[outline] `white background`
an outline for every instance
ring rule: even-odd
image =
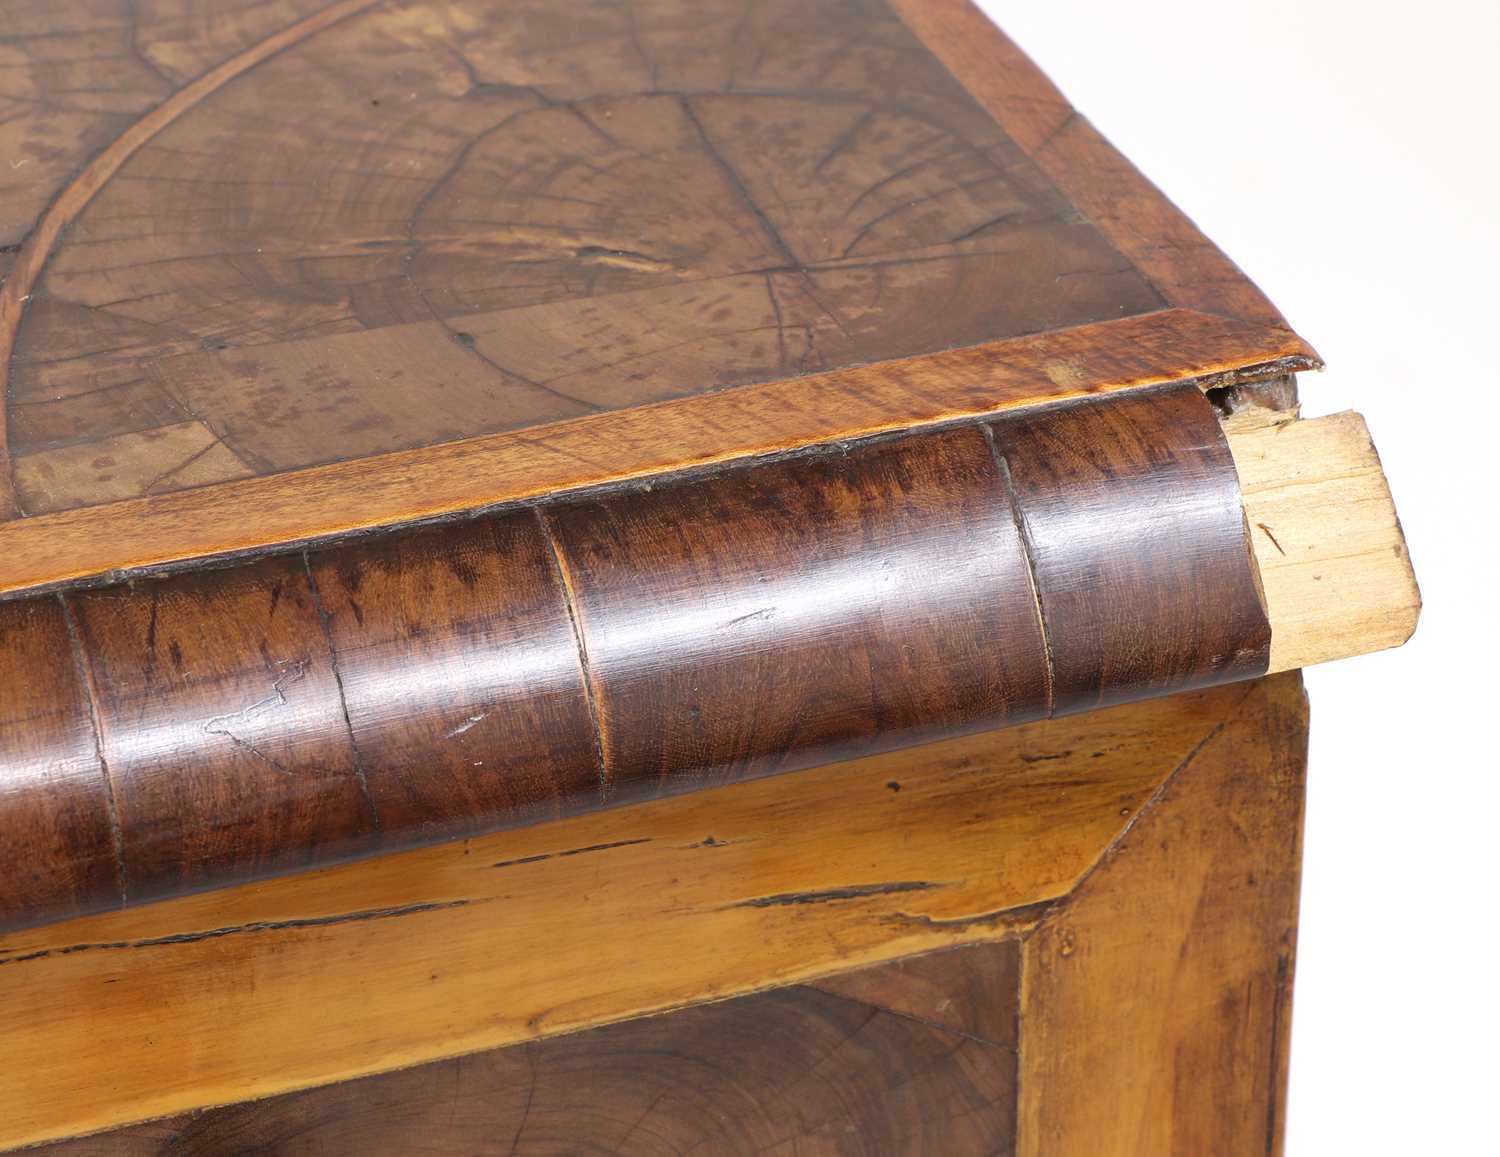
[[[1495,439],[1500,357],[1500,0],[1441,0],[1404,4],[1342,0],[1130,0],[980,0],[983,7],[1049,74],[1075,105],[1241,265],[1325,358],[1328,370],[1300,378],[1305,415],[1355,408],[1366,416],[1397,501],[1426,606],[1415,638],[1403,649],[1308,671],[1313,723],[1287,1138],[1288,1157],[1339,1154],[1500,1154],[1496,931],[1500,753],[1495,715],[1497,585]]]

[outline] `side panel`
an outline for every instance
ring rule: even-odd
[[[1298,674],[1285,674],[1246,688],[1244,700],[1183,764],[1151,807],[1108,852],[1102,862],[1037,928],[1023,949],[1019,1154],[1023,1157],[1156,1155],[1265,1157],[1280,1151],[1287,1069],[1300,871],[1307,714]]]

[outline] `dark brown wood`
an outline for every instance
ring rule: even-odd
[[[283,556],[228,570],[184,576],[173,582],[60,597],[77,622],[80,650],[120,834],[127,901],[138,902],[200,887],[248,871],[257,876],[343,859],[375,838],[379,825],[348,738],[334,666],[301,557]]]
[[[1252,568],[1237,565],[1249,552],[1235,467],[1219,423],[1202,399],[1180,389],[1119,398],[1112,402],[1017,414],[992,426],[994,443],[1015,501],[1032,565],[1052,663],[1056,711],[1086,710],[1179,686],[1242,678],[1265,672],[1270,631]]]
[[[1401,613],[1355,598],[1340,618],[1390,643],[1410,631],[1416,598],[1383,482],[1337,492],[1373,514],[1341,538],[1307,533],[1259,439],[1242,464],[1270,515],[1247,523],[1231,453],[1203,390],[1231,391],[1317,365],[1317,356],[1238,269],[1093,129],[967,0],[88,0],[14,0],[0,32],[0,668],[0,1034],[14,1046],[0,1137],[24,1144],[181,1112],[75,1152],[442,1152],[1273,1153],[1278,1142],[1295,895],[1303,710],[1291,679],[1204,691],[1145,743],[1142,707],[1052,747],[1026,722],[1256,675],[1273,663],[1267,605],[1306,629],[1310,600],[1281,567],[1260,585],[1251,530],[1308,558],[1398,558]],[[1331,645],[1277,629],[1282,658],[1321,659]],[[432,1061],[427,1067],[310,1092],[316,1084]],[[888,963],[920,949],[979,940],[981,947]]]
[[[78,672],[88,692],[117,829],[127,903],[377,852],[786,770],[1265,670],[1269,635],[1253,582],[1232,467],[1209,402],[1193,383],[1023,414],[991,428],[973,425],[829,450],[562,503],[210,570],[16,603],[60,601],[76,622]],[[5,772],[16,807],[8,875],[32,860],[35,769],[46,749]],[[0,900],[5,924],[36,921],[30,891]],[[1104,510],[1114,531],[1106,537],[1068,529]],[[1102,616],[1078,588],[1080,574],[1101,594]],[[55,651],[41,660],[53,679],[62,660]],[[68,910],[67,893],[44,911]]]
[[[722,475],[712,479],[562,506],[546,512],[575,603],[595,697],[607,779],[618,791],[630,780],[653,791],[714,784],[863,754],[899,743],[1039,717],[1047,713],[1047,660],[1024,550],[983,431],[969,427]]]
[[[1287,324],[1278,310],[1231,259],[1220,250],[1125,157],[1121,155],[1002,31],[970,0],[888,0],[904,22],[1065,194],[1168,304],[1282,328]]]
[[[362,777],[382,827],[399,846],[419,832],[424,839],[493,828],[495,816],[510,824],[551,818],[597,800],[601,791],[597,750],[578,646],[550,543],[530,510],[459,526],[438,527],[309,555],[329,642],[337,656],[339,684]]]
[[[29,414],[9,439],[18,512],[39,513],[583,416],[726,386],[1153,311],[1163,301],[890,10],[876,0],[760,8],[657,2],[629,12],[607,3],[501,11],[452,4],[420,35],[370,0],[310,6],[264,39],[249,39],[184,86],[145,70],[161,29],[122,4],[118,14],[137,55],[130,70],[158,96],[77,174],[39,165],[36,179],[65,180],[22,244],[0,302],[9,398]],[[517,53],[505,28],[519,21],[544,48]],[[276,154],[280,179],[266,180],[259,162]]]
[[[98,751],[89,699],[76,664],[74,631],[62,604],[46,599],[0,604],[0,810],[0,919],[42,922],[123,902],[124,890],[113,807]]]

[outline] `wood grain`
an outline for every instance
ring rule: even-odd
[[[1019,1048],[1019,999],[1021,968],[1020,940],[1027,934],[1024,928],[1011,939],[988,941],[896,960],[880,966],[834,973],[811,982],[811,986],[857,1003],[1012,1050]]]
[[[1039,718],[1050,712],[1048,659],[1031,587],[1028,562],[993,455],[981,430],[970,427],[781,463],[701,481],[544,510],[574,599],[597,708],[606,778],[613,795],[707,786],[891,748],[903,742]]]
[[[1294,415],[1254,408],[1235,414],[1226,424],[1243,495],[1243,503],[1269,617],[1273,623],[1269,669],[1290,670],[1349,655],[1350,640],[1358,640],[1360,654],[1403,644],[1415,630],[1421,608],[1421,597],[1391,493],[1363,418],[1352,412],[1296,421]]]
[[[1021,412],[991,427],[996,452],[1015,500],[1033,571],[1052,669],[1054,711],[1084,710],[1157,692],[1173,685],[1231,680],[1265,672],[1271,629],[1256,589],[1231,453],[1217,419],[1195,391],[1180,389],[1055,410]]]
[[[0,759],[7,770],[0,783],[0,862],[6,866],[5,905],[39,922],[124,903],[125,895],[118,834],[87,695],[76,668],[76,630],[60,602],[45,600],[0,604]]]
[[[108,443],[156,466],[128,478],[144,494],[575,418],[705,391],[1150,312],[1164,302],[881,0],[829,0],[811,5],[645,0],[627,11],[604,0],[583,0],[566,17],[533,0],[517,9],[448,0],[419,6],[344,0],[302,11],[184,83],[153,66],[163,24],[122,1],[100,4],[96,24],[123,28],[153,87],[169,90],[92,155],[85,152],[25,236],[0,296],[0,348],[9,407],[92,409],[85,445]],[[125,478],[81,449],[9,438],[16,512],[41,513],[115,498]],[[117,402],[145,388],[214,446],[182,477],[183,456]],[[25,38],[9,69],[35,84],[43,107],[63,103],[67,66]],[[51,165],[33,170],[43,183],[60,176]]]
[[[1280,1152],[1290,1029],[1290,994],[1295,958],[1307,720],[1305,699],[1296,676],[1279,676],[1254,684],[1101,862],[1025,941],[1022,954],[1018,1153],[1027,1157],[1055,1154],[1217,1154],[1259,1157]]]
[[[484,518],[58,597],[78,622],[79,671],[97,728],[130,903],[686,791],[1264,671],[1269,633],[1256,590],[1230,455],[1208,399],[1186,383],[895,439],[881,439]],[[0,928],[34,923],[31,889],[12,895],[4,881],[35,860],[25,832],[51,810],[45,782],[25,765],[3,775],[36,795],[0,812],[0,827],[15,823],[0,883]],[[1103,521],[1109,532],[1080,533],[1079,518]],[[55,818],[39,831],[37,848],[49,847]],[[48,679],[60,662],[41,658]]]
[[[1065,894],[1171,773],[1246,694],[1234,686],[986,734],[647,804],[6,935],[0,960],[0,1025],[10,1062],[0,1070],[0,1144],[14,1145],[344,1079],[849,969],[944,946],[994,939],[1036,920],[1035,903]]]
[[[132,594],[106,589],[62,599],[78,626],[79,651],[118,830],[126,902],[136,903],[210,885],[242,865],[254,865],[257,876],[341,859],[378,836],[378,820],[350,747],[334,667],[300,557],[266,559],[248,568],[194,576]]]
[[[258,42],[197,78],[154,107],[102,149],[47,207],[26,239],[0,285],[0,403],[9,399],[9,372],[24,309],[32,298],[43,269],[61,235],[101,189],[138,150],[169,125],[231,81],[277,53],[373,5],[376,0],[340,0]],[[0,518],[16,514],[7,436],[6,405],[0,404]]]
[[[1130,390],[1185,378],[1207,385],[1310,364],[1299,341],[1266,328],[1180,310],[1167,310],[1137,318],[770,383],[299,471],[235,481],[0,523],[0,595],[169,566],[473,510],[686,469],[705,468],[816,444],[1003,412],[1026,405]]]
[[[964,3],[888,6],[881,0],[764,5],[645,0],[627,10],[596,0],[566,20],[535,0],[503,15],[476,0],[385,6],[354,0],[254,0],[206,19],[202,0],[102,0],[82,14],[27,2],[0,57],[0,140],[15,151],[0,220],[0,361],[0,510],[39,517],[36,528],[4,527],[0,591],[375,527],[555,490],[996,409],[1018,400],[1200,375],[1316,365],[1316,357],[1236,270],[1081,120],[1007,40]],[[971,346],[992,346],[1004,381],[849,382],[815,381],[820,371]],[[79,103],[75,61],[50,47],[71,34],[91,37],[89,100]],[[1024,335],[1053,333],[1044,367]],[[536,42],[508,35],[508,19],[538,31]]]
[[[893,9],[1076,207],[1147,280],[1166,303],[1285,329],[1286,321],[1250,279],[1076,110],[1028,57],[969,0],[890,0]]]
[[[938,952],[842,974],[832,982],[800,985],[274,1099],[192,1114],[39,1149],[50,1157],[229,1156],[269,1151],[284,1155],[345,1153],[466,1157],[508,1143],[507,1153],[704,1154],[822,1153],[874,1157],[895,1153],[952,1156],[1007,1151],[1014,1138],[1017,945],[1004,941]],[[942,1006],[942,1023],[905,1011],[929,1000]]]
[[[1318,364],[1266,298],[965,0],[584,0],[562,8],[545,0],[94,0],[83,6],[20,0],[0,43],[0,493],[0,1148],[175,1114],[177,1118],[88,1145],[180,1151],[386,1149],[640,1150],[899,1152],[1275,1152],[1284,1086],[1306,713],[1293,677],[1107,710],[1067,723],[1029,721],[1401,642],[1420,604],[1388,491],[1357,415],[1304,423],[1240,412],[1221,431],[1202,395]],[[203,1107],[282,1093],[266,1106],[202,1113]]]
[[[1280,1152],[1295,938],[1306,710],[1296,676],[1210,692],[1218,708],[1189,750],[1162,748],[1159,784],[1066,894],[1023,920],[992,928],[990,939],[872,964],[843,961],[832,972],[781,988],[294,1094],[175,1116],[44,1149],[55,1154],[136,1153],[361,1152],[467,1154],[503,1137],[514,1152],[696,1152],[935,1153],[1263,1154]],[[1058,762],[1067,782],[1072,753],[1034,745],[1019,758],[1033,766]],[[1033,735],[1141,712],[1144,704],[1028,729]],[[922,788],[920,778],[907,777],[898,796]]]
[[[329,644],[337,660],[341,701],[361,773],[387,845],[400,846],[418,832],[422,841],[492,829],[495,816],[509,817],[508,823],[536,822],[599,805],[602,772],[576,636],[550,544],[530,510],[456,527],[444,527],[307,555]]]

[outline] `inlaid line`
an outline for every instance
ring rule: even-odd
[[[0,288],[0,521],[14,517],[19,513],[15,500],[12,459],[8,449],[6,416],[11,361],[24,310],[63,230],[72,223],[131,156],[174,121],[228,83],[286,49],[369,8],[380,0],[341,0],[285,28],[214,67],[163,100],[125,130],[91,160],[49,205],[21,246],[19,254]]]

